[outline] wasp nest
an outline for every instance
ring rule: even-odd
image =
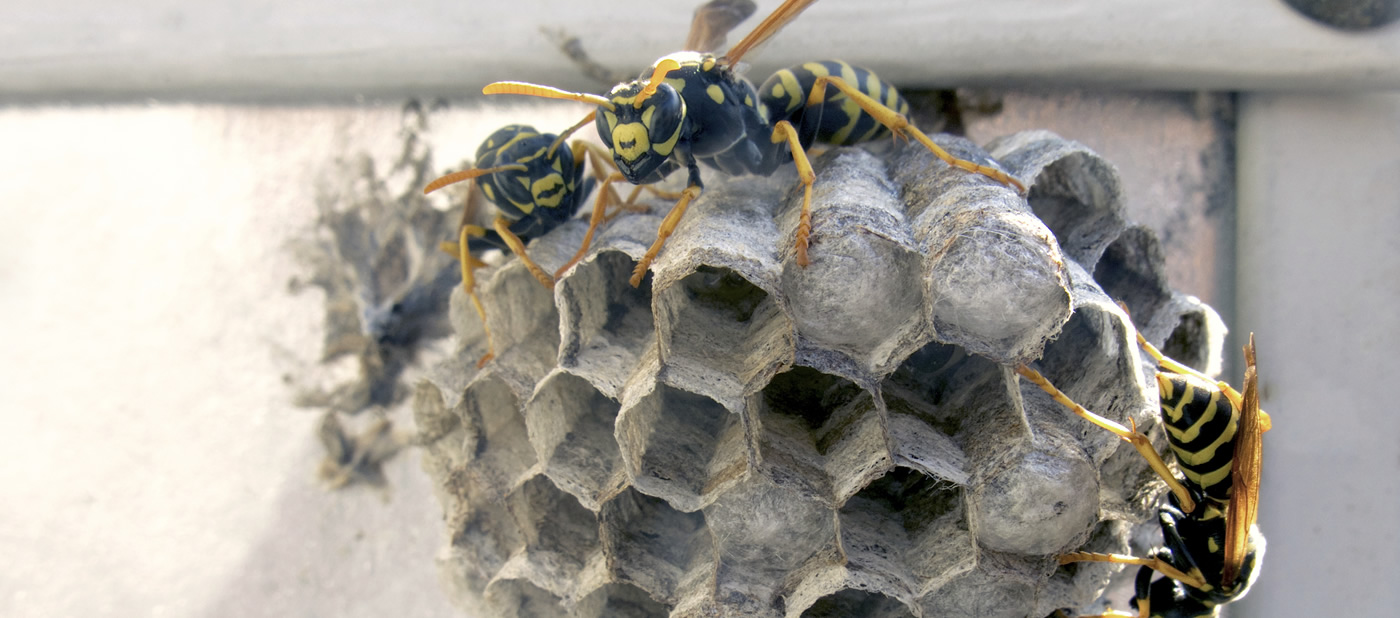
[[[417,391],[416,411],[451,537],[442,559],[445,576],[480,611],[502,616],[1041,616],[1094,602],[1118,568],[1096,562],[1058,568],[1054,555],[1076,549],[1125,552],[1134,527],[1150,518],[1160,488],[1134,449],[1067,412],[1013,372],[1014,364],[1032,361],[1070,396],[1109,418],[1155,430],[1155,395],[1122,299],[1146,335],[1182,360],[1202,366],[1217,361],[1222,333],[1211,309],[1166,288],[1157,240],[1124,220],[1119,180],[1113,167],[1083,146],[1040,131],[1002,138],[985,152],[958,138],[939,138],[955,156],[999,164],[1031,187],[1028,199],[981,176],[950,169],[916,144],[877,155],[858,149],[834,149],[817,160],[810,267],[796,266],[791,245],[802,193],[793,173],[723,179],[716,172],[638,289],[627,285],[628,273],[655,236],[659,215],[623,215],[602,231],[590,255],[547,291],[514,259],[480,280],[498,357],[480,371],[473,367],[483,350],[478,319],[458,290],[451,310],[462,348]],[[548,270],[563,265],[581,241],[584,225],[576,220],[531,244],[531,255]]]

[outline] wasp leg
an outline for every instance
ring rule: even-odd
[[[698,197],[702,190],[698,165],[694,159],[687,156],[688,178],[688,187],[682,191],[681,197],[663,219],[658,230],[656,240],[644,255],[638,262],[628,282],[634,287],[638,287],[650,266],[684,215],[690,203]]]
[[[588,229],[577,253],[566,263],[555,272],[555,279],[562,277],[563,273],[580,261],[589,249],[595,232],[598,226],[606,220],[605,216],[611,184],[626,179],[621,173],[614,173],[604,179],[598,190],[598,195],[590,219]]]
[[[553,288],[554,279],[529,257],[524,242],[510,230],[509,225],[513,222],[509,219],[498,215],[493,222],[493,227],[503,240],[525,265],[532,275],[547,288]]]
[[[645,190],[655,196],[663,199],[676,200],[680,199],[684,192],[674,192],[666,191],[647,185],[643,185],[635,188],[634,193],[640,190]]]
[[[884,125],[896,136],[912,136],[927,148],[938,158],[951,166],[983,175],[1005,185],[1012,186],[1023,195],[1027,192],[1025,186],[1015,178],[998,169],[954,157],[936,144],[902,115],[865,94],[838,77],[826,75],[817,78],[807,101],[807,106],[820,105],[825,99],[825,87],[828,83],[843,92],[855,102],[866,112]]]
[[[483,331],[487,344],[487,352],[478,360],[476,367],[480,369],[495,356],[493,338],[487,322],[486,311],[475,290],[474,270],[486,265],[469,254],[468,237],[481,237],[486,233],[483,227],[465,224],[460,227],[458,243],[443,242],[440,246],[440,250],[459,259],[464,290],[470,299],[482,322]]]
[[[1108,608],[1104,613],[1091,615],[1082,615],[1074,618],[1150,618],[1150,600],[1147,593],[1153,572],[1150,567],[1144,567],[1139,570],[1136,580],[1136,594],[1135,601],[1138,607],[1138,613],[1129,613]],[[1057,610],[1055,618],[1069,618],[1061,611]]]
[[[1128,555],[1085,552],[1073,552],[1058,556],[1057,559],[1061,565],[1073,562],[1104,562],[1122,564],[1134,564],[1149,568],[1169,578],[1195,588],[1206,590],[1210,589],[1202,578],[1188,574],[1182,571],[1159,557],[1147,558],[1140,558]]]
[[[1131,444],[1144,457],[1155,472],[1165,480],[1186,512],[1194,512],[1196,503],[1186,488],[1172,473],[1160,455],[1153,447],[1147,436],[1136,430],[1135,426],[1131,429],[1111,420],[1091,412],[1072,400],[1038,372],[1024,365],[1020,365],[1016,369],[1018,373],[1029,380],[1052,397],[1055,401],[1088,421],[1113,433]]]
[[[650,207],[635,204],[636,197],[639,193],[641,186],[636,187],[624,202],[608,182],[610,175],[603,170],[609,169],[613,170],[613,176],[617,176],[617,169],[608,159],[608,153],[599,146],[588,142],[578,141],[571,146],[576,161],[581,160],[580,156],[585,156],[590,160],[595,178],[600,182],[599,191],[600,195],[605,192],[609,203],[617,206],[617,210],[605,215],[601,222],[607,222],[623,212],[648,212]],[[561,273],[578,260],[574,260],[557,272]],[[591,239],[592,226],[590,226],[590,234],[587,238]]]
[[[1147,618],[1149,614],[1145,613],[1134,614],[1109,609],[1106,613],[1091,615],[1084,615],[1078,616],[1075,618]],[[1060,612],[1059,616],[1067,616]]]
[[[795,235],[796,262],[804,268],[810,264],[807,253],[811,228],[811,204],[812,188],[815,178],[814,172],[801,144],[796,130],[786,119],[776,123],[771,139],[774,144],[786,140],[791,152],[801,181],[804,187],[803,199],[799,222]]]
[[[663,220],[658,231],[657,239],[638,263],[628,282],[634,287],[639,286],[652,262],[659,253],[667,238],[671,235],[688,208],[689,203],[699,196],[701,188],[695,185],[690,185],[682,193],[682,197],[666,216]]]
[[[636,198],[643,189],[654,195],[665,199],[678,200],[682,194],[678,192],[668,192],[646,185],[637,185],[624,202],[614,191],[609,196],[612,202],[619,205],[619,211],[605,217],[603,221],[608,221],[622,211],[633,212],[650,212],[650,207],[636,204]],[[575,160],[579,160],[580,152],[586,151],[593,167],[595,176],[600,182],[606,180],[607,174],[602,170],[611,169],[616,172],[617,168],[610,160],[611,154],[599,146],[590,142],[578,141],[572,145]],[[565,133],[575,131],[581,125],[577,125]],[[591,114],[585,121],[592,121],[593,117]]]
[[[642,190],[651,188],[644,185],[639,185],[633,187],[625,201],[617,204],[616,210],[604,216],[603,222],[607,222],[624,212],[643,213],[650,212],[650,206],[635,203]],[[672,199],[678,199],[680,194],[676,194]]]

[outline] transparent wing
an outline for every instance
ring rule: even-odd
[[[727,34],[756,11],[756,4],[751,0],[711,0],[696,9],[683,51],[712,52],[724,44]]]
[[[817,0],[786,0],[758,26],[724,55],[724,61],[731,65],[737,63],[748,53],[774,35]]]
[[[1242,406],[1232,465],[1232,490],[1226,517],[1225,562],[1221,581],[1227,587],[1233,584],[1247,555],[1249,533],[1256,520],[1259,495],[1259,484],[1262,465],[1262,448],[1263,418],[1259,406],[1258,381],[1252,333],[1245,349],[1246,368]]]

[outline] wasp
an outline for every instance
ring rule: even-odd
[[[459,259],[464,287],[482,321],[489,351],[478,361],[478,368],[494,357],[494,347],[483,306],[475,291],[474,271],[485,265],[478,256],[488,249],[509,250],[519,257],[535,278],[548,288],[554,286],[554,278],[529,257],[524,242],[553,230],[575,214],[594,186],[596,178],[584,178],[585,158],[592,158],[596,177],[607,178],[601,171],[606,164],[602,155],[585,142],[579,141],[567,146],[559,135],[537,132],[533,127],[519,124],[504,126],[489,136],[476,151],[476,167],[444,175],[429,183],[423,190],[425,194],[459,182],[473,182],[498,211],[490,230],[472,222],[479,205],[478,193],[469,187],[456,242],[443,242],[439,249]],[[617,202],[615,195],[599,192],[600,211],[606,210],[607,204]]]
[[[1024,192],[1023,184],[999,169],[952,157],[907,120],[908,104],[895,88],[868,71],[840,61],[809,62],[777,73],[757,89],[733,68],[747,53],[770,38],[816,0],[786,0],[748,35],[720,56],[688,50],[662,57],[637,80],[618,84],[605,96],[573,92],[525,82],[495,82],[484,87],[484,95],[513,94],[584,102],[596,106],[576,127],[593,122],[618,171],[603,181],[605,185],[622,180],[638,186],[655,183],[684,167],[688,184],[659,226],[656,239],[638,263],[629,281],[637,286],[703,186],[699,163],[730,174],[771,175],[776,169],[792,160],[803,185],[803,202],[794,241],[797,263],[806,267],[811,226],[810,201],[815,175],[805,151],[816,141],[834,145],[852,144],[888,135],[916,139],[947,164],[986,176]],[[691,41],[714,40],[696,30],[721,31],[733,24],[706,25],[707,15],[724,15],[721,11],[698,12],[693,23]],[[588,248],[587,242],[565,268],[580,260]],[[602,217],[596,211],[589,229]]]
[[[1271,417],[1259,408],[1258,381],[1253,334],[1244,349],[1246,365],[1243,393],[1163,355],[1138,333],[1138,343],[1156,362],[1160,413],[1167,430],[1168,442],[1184,478],[1177,479],[1143,433],[1088,411],[1061,392],[1039,373],[1023,365],[1016,370],[1074,413],[1130,442],[1172,490],[1157,514],[1165,545],[1144,558],[1114,554],[1079,552],[1059,556],[1060,563],[1093,561],[1140,565],[1135,581],[1136,618],[1217,618],[1221,606],[1242,598],[1256,579],[1266,543],[1256,524],[1262,456],[1262,434],[1271,428]],[[1112,611],[1100,616],[1131,617],[1135,614]],[[1164,576],[1154,581],[1154,571]]]

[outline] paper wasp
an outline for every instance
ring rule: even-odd
[[[836,145],[855,143],[893,134],[916,139],[942,161],[1025,191],[1022,184],[1001,170],[951,156],[907,120],[908,105],[896,90],[868,71],[837,61],[810,62],[777,73],[757,89],[733,68],[750,51],[773,36],[816,0],[787,0],[743,39],[720,56],[685,50],[660,59],[637,80],[616,85],[605,97],[521,82],[497,82],[484,87],[484,94],[512,94],[578,101],[597,106],[575,128],[593,121],[619,172],[606,178],[604,185],[623,179],[637,186],[656,183],[682,167],[688,171],[687,187],[662,221],[655,241],[636,266],[630,281],[636,287],[702,187],[699,163],[733,174],[769,175],[790,159],[795,163],[803,186],[803,202],[794,244],[797,262],[805,267],[811,225],[810,202],[815,175],[805,151],[816,141]],[[733,23],[710,24],[705,10],[697,12],[690,41],[714,40],[698,30],[721,32]],[[589,247],[587,241],[566,268],[581,259]],[[588,238],[603,216],[595,209]]]
[[[499,211],[490,230],[472,222],[479,200],[477,192],[469,188],[456,242],[443,242],[440,249],[460,260],[463,285],[483,323],[488,350],[478,363],[478,368],[494,357],[494,347],[483,306],[475,291],[474,270],[485,265],[478,257],[482,251],[493,248],[513,251],[544,286],[552,287],[555,279],[529,258],[524,242],[554,229],[574,215],[593,187],[595,178],[584,178],[585,158],[592,158],[596,177],[605,178],[603,157],[581,140],[565,146],[559,136],[539,132],[527,125],[508,125],[491,134],[476,151],[476,167],[444,175],[424,187],[425,194],[462,181],[474,182]],[[610,194],[604,190],[598,197],[600,211],[606,208]]]
[[[1023,365],[1017,371],[1074,413],[1130,442],[1172,489],[1166,503],[1159,508],[1158,518],[1165,544],[1148,558],[1081,552],[1060,555],[1060,563],[1091,561],[1141,565],[1135,580],[1136,615],[1114,611],[1100,616],[1148,618],[1210,618],[1218,616],[1221,606],[1242,598],[1256,579],[1266,544],[1256,525],[1262,455],[1262,434],[1271,428],[1270,416],[1260,409],[1253,335],[1244,349],[1246,368],[1243,394],[1224,382],[1214,380],[1161,354],[1139,334],[1138,342],[1156,362],[1161,416],[1167,430],[1168,441],[1184,477],[1177,480],[1145,435],[1087,410],[1067,397],[1038,372]],[[1165,576],[1153,581],[1153,570]]]
[[[595,177],[606,180],[607,157],[599,154],[598,147],[579,140],[565,147],[565,138],[592,118],[586,119],[560,135],[540,133],[528,125],[506,125],[489,136],[477,150],[475,167],[441,176],[424,187],[425,194],[462,181],[475,182],[487,199],[499,209],[490,230],[472,222],[479,207],[479,194],[469,186],[456,242],[443,242],[439,249],[459,259],[464,288],[482,321],[489,351],[476,363],[479,368],[496,355],[484,307],[475,291],[475,270],[485,265],[477,256],[488,249],[510,250],[518,256],[535,278],[548,288],[574,260],[551,276],[529,258],[524,242],[547,233],[574,216],[596,181],[583,175],[586,157],[592,161]],[[712,46],[721,45],[726,32],[753,12],[753,4],[746,0],[714,0],[698,9],[687,45]],[[607,218],[603,213],[609,203],[619,203],[616,195],[606,187],[600,191],[594,217],[585,240],[586,249],[597,225]],[[593,64],[578,50],[582,63],[593,69]],[[620,208],[630,208],[635,192]]]

